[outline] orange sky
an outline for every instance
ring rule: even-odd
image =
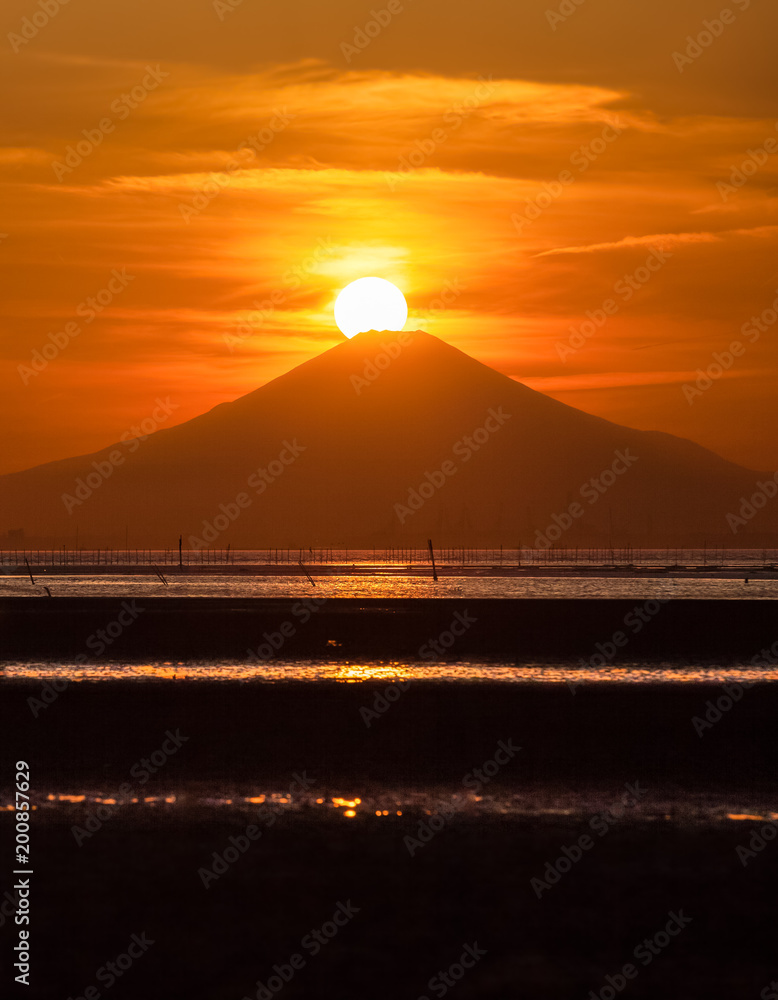
[[[244,393],[341,340],[332,318],[333,298],[346,282],[371,273],[396,282],[408,296],[411,328],[422,327],[521,381],[582,409],[635,427],[672,431],[758,470],[778,469],[776,386],[778,324],[768,311],[778,296],[778,104],[773,47],[778,7],[738,0],[726,8],[690,0],[638,6],[618,0],[586,0],[562,21],[546,14],[561,7],[551,2],[492,0],[458,6],[436,0],[392,0],[396,11],[366,47],[355,46],[355,29],[371,21],[371,5],[343,0],[263,5],[254,0],[71,1],[46,22],[38,3],[11,0],[4,5],[4,142],[0,154],[3,337],[0,370],[5,438],[0,473],[98,449],[158,412],[156,399],[170,399],[167,427]],[[690,400],[683,389],[736,340],[744,346],[724,376]],[[730,9],[711,45],[686,52],[689,40]],[[29,367],[51,336],[60,342],[41,372]],[[746,164],[742,186],[723,189],[734,168]],[[575,339],[588,313],[606,321]],[[762,330],[742,327],[760,315]]]

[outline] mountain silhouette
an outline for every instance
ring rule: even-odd
[[[26,547],[72,544],[78,528],[80,547],[123,546],[126,528],[133,547],[174,547],[181,533],[186,545],[242,548],[328,546],[423,545],[430,534],[439,545],[622,545],[763,544],[776,516],[760,509],[733,532],[728,519],[767,475],[742,468],[689,441],[667,434],[629,429],[562,404],[495,371],[427,333],[371,332],[344,342],[239,399],[140,441],[118,443],[96,452],[0,477],[0,537],[23,530]]]

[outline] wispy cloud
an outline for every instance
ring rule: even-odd
[[[657,233],[637,237],[628,236],[616,241],[575,246],[559,247],[545,250],[533,255],[537,257],[552,256],[566,254],[583,254],[612,251],[633,247],[652,246],[660,247],[692,243],[710,243],[717,242],[722,238],[720,234],[709,232],[685,232],[683,233]]]

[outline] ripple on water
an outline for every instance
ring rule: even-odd
[[[24,680],[60,679],[70,682],[99,681],[176,681],[199,682],[208,681],[270,683],[293,682],[331,682],[349,684],[385,682],[421,682],[577,684],[720,684],[729,682],[778,681],[778,666],[759,668],[748,665],[692,665],[673,663],[627,664],[588,668],[567,664],[511,664],[503,662],[442,662],[434,663],[298,660],[292,661],[274,660],[262,662],[223,661],[153,662],[103,662],[79,665],[61,662],[9,662],[3,665],[2,675],[9,679]]]

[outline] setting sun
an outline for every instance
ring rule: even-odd
[[[403,293],[392,283],[379,277],[363,277],[352,282],[341,291],[336,300],[334,308],[335,319],[338,327],[348,339],[359,333],[374,330],[380,331],[387,330],[398,331],[402,330],[407,319],[408,309]]]

